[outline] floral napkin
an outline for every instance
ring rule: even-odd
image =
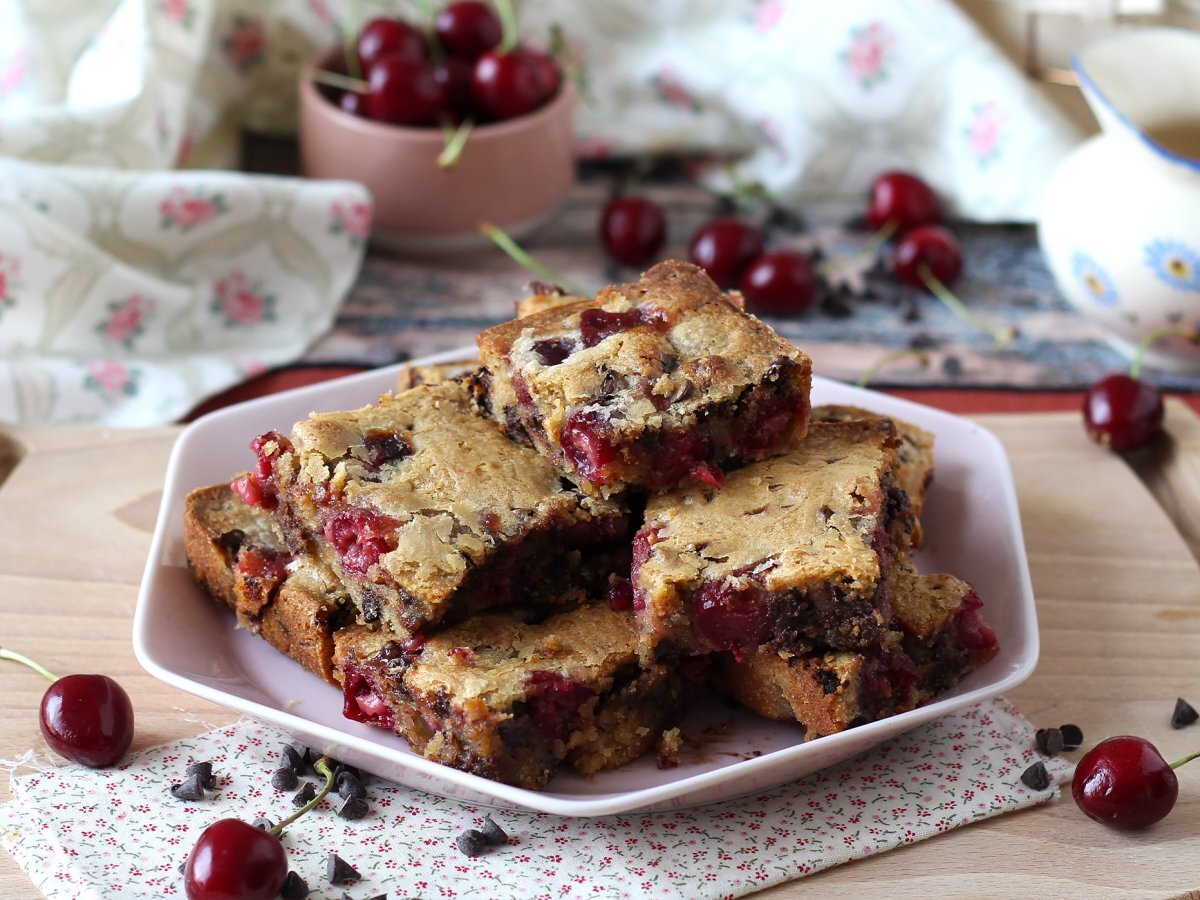
[[[1032,725],[1001,697],[924,725],[845,763],[802,780],[744,798],[683,810],[581,819],[467,805],[378,780],[367,783],[371,812],[359,821],[344,821],[328,807],[315,809],[289,829],[284,840],[290,867],[305,879],[314,897],[416,897],[487,896],[493,898],[729,898],[937,835],[952,828],[1051,799],[1071,768],[1063,758],[1046,759],[1053,787],[1041,792],[1024,787],[1019,776],[1037,758]],[[204,827],[222,816],[281,819],[291,808],[289,794],[272,789],[269,776],[286,736],[245,719],[233,725],[142,752],[117,769],[93,771],[71,766],[13,778],[13,800],[0,809],[0,841],[47,899],[183,897],[178,867]],[[169,792],[191,762],[211,761],[219,780],[215,793],[199,803],[175,800]],[[509,835],[509,842],[473,859],[460,852],[455,840],[465,829],[481,827],[487,814]],[[360,873],[360,881],[330,885],[325,878],[328,854],[335,852]]]

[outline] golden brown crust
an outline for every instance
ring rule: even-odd
[[[420,365],[404,364],[397,374],[397,391],[402,392],[421,385],[434,385],[453,380],[470,374],[478,369],[479,365],[478,359],[474,356],[465,359],[434,364]]]

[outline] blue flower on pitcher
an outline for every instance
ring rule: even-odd
[[[1177,289],[1191,291],[1200,291],[1200,253],[1178,241],[1157,239],[1145,246],[1146,262],[1154,271],[1160,280]]]
[[[1082,284],[1088,296],[1099,305],[1106,308],[1116,308],[1119,304],[1119,295],[1113,282],[1106,272],[1099,266],[1091,255],[1078,249],[1072,257],[1073,272]]]

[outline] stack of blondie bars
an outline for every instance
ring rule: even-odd
[[[997,643],[971,587],[950,575],[918,575],[910,559],[933,463],[931,435],[914,426],[851,407],[809,407],[810,359],[719,291],[699,268],[666,261],[634,283],[607,288],[590,300],[546,290],[518,305],[518,318],[481,334],[477,362],[405,371],[399,390],[360,410],[314,414],[284,435],[272,432],[254,439],[255,466],[230,484],[196,489],[185,505],[185,543],[193,574],[213,597],[235,609],[239,622],[342,691],[346,717],[395,731],[426,758],[525,788],[542,788],[564,763],[587,775],[624,764],[657,746],[669,758],[688,702],[708,683],[761,715],[798,723],[811,738],[915,708],[994,656]]]

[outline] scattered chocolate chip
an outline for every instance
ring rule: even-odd
[[[367,795],[365,788],[357,775],[349,771],[342,771],[336,775],[335,785],[338,795],[343,798],[365,798]]]
[[[484,820],[481,833],[489,845],[499,845],[506,844],[508,840],[508,836],[504,830],[497,824],[491,816],[487,816]]]
[[[288,791],[293,790],[297,787],[298,781],[298,777],[295,770],[289,766],[283,766],[275,770],[272,777],[272,785],[276,790],[283,791]]]
[[[1176,729],[1180,729],[1196,722],[1200,717],[1200,713],[1185,700],[1178,697],[1176,703],[1171,720],[1171,726]]]
[[[1064,750],[1071,751],[1078,749],[1083,744],[1083,734],[1079,726],[1072,724],[1064,724],[1059,727],[1064,743]]]
[[[910,348],[920,350],[926,350],[934,348],[938,344],[938,340],[932,335],[926,332],[916,332],[910,338],[908,344]]]
[[[915,296],[910,295],[905,298],[903,308],[903,321],[910,323],[921,321],[923,317],[919,302]]]
[[[181,875],[185,873],[187,861],[186,856],[185,859],[178,865],[177,870]]]
[[[488,842],[484,834],[474,829],[468,829],[457,837],[456,842],[460,851],[469,857],[479,857],[484,851]]]
[[[369,806],[366,800],[358,797],[350,796],[345,799],[335,812],[339,817],[349,820],[357,820],[366,816],[369,811]]]
[[[307,768],[307,763],[303,753],[294,745],[286,744],[282,746],[281,755],[281,766],[290,768],[299,775],[305,772]]]
[[[335,853],[331,853],[327,860],[326,873],[327,881],[331,884],[358,881],[361,876],[357,870]]]
[[[182,783],[172,785],[169,792],[177,799],[188,801],[196,801],[204,799],[205,793],[201,776],[197,773],[189,775]]]
[[[364,622],[376,622],[380,620],[382,613],[382,607],[380,599],[368,590],[364,590],[361,596],[359,605],[362,616]]]
[[[310,891],[306,881],[297,873],[293,870],[289,870],[280,891],[279,896],[285,900],[303,900],[309,895]]]
[[[787,233],[799,233],[804,231],[807,226],[803,217],[798,211],[772,203],[764,223],[764,227],[769,230],[778,230]]]
[[[1049,756],[1054,756],[1063,751],[1065,743],[1061,730],[1057,728],[1049,728],[1047,729],[1038,729],[1035,735],[1035,744],[1040,752]]]
[[[316,789],[312,782],[305,782],[302,788],[293,796],[292,801],[294,806],[299,807],[303,806],[315,798],[316,794]]]
[[[206,789],[211,790],[215,788],[216,784],[216,778],[212,769],[212,763],[207,761],[193,763],[186,768],[186,775],[199,775],[202,786]]]
[[[257,817],[252,823],[253,827],[257,828],[264,831],[268,831],[274,828],[275,823],[271,820],[265,817]]]
[[[1049,774],[1043,762],[1038,761],[1026,769],[1020,777],[1021,782],[1031,789],[1037,791],[1042,791],[1046,789],[1050,786],[1051,782]]]
[[[942,370],[945,375],[952,377],[959,377],[963,371],[963,365],[961,359],[954,355],[947,355],[944,359],[942,365]]]

